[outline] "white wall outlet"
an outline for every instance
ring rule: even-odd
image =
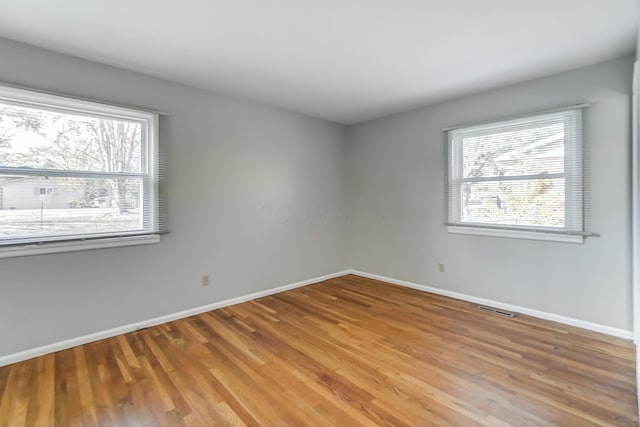
[[[445,270],[445,264],[443,263],[438,263],[438,272],[443,273]]]
[[[210,275],[208,274],[202,276],[202,286],[209,286],[210,284]]]

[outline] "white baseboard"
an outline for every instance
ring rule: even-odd
[[[625,330],[577,319],[524,307],[501,302],[460,293],[436,288],[383,276],[350,269],[348,274],[352,274],[398,285],[422,291],[488,306],[519,313],[543,319],[557,322],[605,334],[630,340],[634,338],[632,331]]]
[[[262,291],[182,311],[106,330],[74,338],[3,356],[0,356],[0,367],[55,352],[134,331],[188,317],[209,311],[233,305],[297,288],[320,282],[349,274],[349,270],[334,273]]]
[[[633,332],[537,310],[445,290],[379,275],[355,270],[346,270],[290,284],[186,310],[82,336],[7,355],[0,356],[0,367],[55,352],[149,327],[188,317],[209,311],[237,304],[259,298],[350,274],[361,276],[431,293],[520,313],[539,318],[549,320],[630,340],[633,338]]]

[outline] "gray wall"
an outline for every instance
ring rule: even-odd
[[[0,39],[0,81],[117,103],[151,107],[171,113],[161,120],[161,144],[168,160],[163,191],[166,197],[170,233],[157,245],[35,256],[0,260],[0,356],[346,269],[347,267],[550,312],[625,329],[631,329],[630,204],[630,127],[631,57],[370,122],[350,128],[237,99],[216,95],[173,83]],[[444,226],[444,142],[441,128],[582,102],[593,103],[586,116],[591,138],[593,161],[593,230],[603,235],[578,245],[446,234]],[[200,286],[201,274],[211,273],[211,287]],[[446,263],[446,273],[437,273],[437,262]]]
[[[236,99],[216,95],[149,77],[0,39],[0,81],[124,104],[152,107],[171,114],[161,119],[161,145],[167,152],[167,179],[163,189],[168,202],[169,234],[157,245],[25,257],[0,260],[0,356],[63,340],[346,269],[344,224],[335,213],[345,211],[345,130],[342,126]],[[201,287],[201,274],[211,273],[211,287]]]
[[[349,256],[351,267],[358,270],[558,314],[627,330],[632,330],[630,165],[632,57],[630,57],[509,87],[354,126],[348,130],[348,188],[353,218],[350,224]],[[601,238],[589,238],[584,245],[448,234],[445,228],[444,165],[444,128],[575,104],[584,102],[591,103],[585,117],[592,157],[592,230],[602,234]],[[446,263],[445,273],[438,273],[437,262]]]

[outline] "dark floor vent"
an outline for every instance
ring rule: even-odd
[[[482,311],[488,312],[489,313],[496,314],[501,316],[513,318],[516,314],[500,310],[491,307],[483,306],[478,306],[477,308]]]

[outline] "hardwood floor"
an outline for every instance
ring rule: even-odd
[[[511,319],[481,312],[472,304],[354,276],[347,276],[313,285],[0,368],[0,426],[221,426],[225,425],[332,426],[383,425],[406,426],[637,426],[634,349],[631,342],[521,315]]]

